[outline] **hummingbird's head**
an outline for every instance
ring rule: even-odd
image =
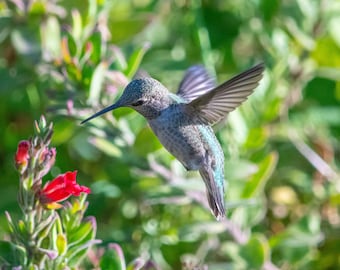
[[[156,117],[160,114],[162,110],[169,106],[171,101],[168,94],[169,94],[168,90],[159,82],[157,80],[150,78],[140,78],[132,81],[127,85],[123,93],[116,103],[96,113],[82,122],[82,124],[102,114],[120,107],[128,107],[132,108],[141,114],[148,119],[151,119]]]

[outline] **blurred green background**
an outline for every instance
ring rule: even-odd
[[[16,201],[18,182],[13,160],[18,142],[33,135],[33,121],[43,114],[54,123],[53,145],[57,148],[57,161],[52,173],[45,177],[46,181],[65,171],[78,169],[78,182],[92,187],[88,214],[97,217],[99,239],[103,240],[103,247],[112,242],[121,244],[127,263],[138,257],[153,261],[162,269],[275,269],[340,269],[340,53],[340,2],[336,0],[241,0],[231,1],[177,0],[173,1],[133,0],[121,1],[97,0],[53,0],[6,0],[0,2],[0,171],[0,237],[6,237],[5,209],[15,216],[20,213]],[[187,67],[201,62],[221,82],[263,60],[266,66],[265,75],[256,91],[242,107],[229,115],[228,120],[214,128],[225,152],[228,188],[226,192],[227,220],[218,224],[206,208],[203,183],[197,173],[189,173],[162,148],[142,117],[130,110],[121,109],[81,126],[79,122],[94,112],[113,103],[138,69],[143,69],[174,92]]]

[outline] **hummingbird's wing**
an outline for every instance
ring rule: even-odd
[[[212,125],[222,119],[230,112],[237,108],[251,94],[258,84],[262,76],[264,69],[264,64],[261,63],[238,75],[220,85],[185,105],[185,109],[192,114],[193,113],[196,115],[201,123]]]
[[[216,83],[213,77],[209,75],[207,71],[202,65],[196,65],[189,68],[186,72],[183,79],[180,84],[177,93],[177,95],[189,102],[206,93],[212,89],[216,87]]]

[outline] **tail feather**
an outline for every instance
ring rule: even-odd
[[[199,171],[205,183],[207,190],[207,196],[210,208],[217,220],[221,220],[225,218],[224,196],[224,189],[223,180],[221,186],[219,186],[215,181],[212,171],[203,167],[199,170]]]

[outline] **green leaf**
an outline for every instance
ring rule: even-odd
[[[339,109],[339,101],[336,97],[336,82],[333,80],[318,77],[314,77],[313,79],[308,82],[304,89],[304,99],[307,99],[315,104],[319,104],[325,106],[316,108],[322,110],[327,109],[326,105],[327,106],[334,106],[334,109]],[[319,118],[327,117],[325,119],[326,122],[329,115],[324,115]],[[315,109],[315,108],[309,105],[309,110]],[[318,91],[321,87],[324,91]]]
[[[278,116],[283,105],[283,99],[280,97],[276,97],[271,100],[268,100],[268,104],[266,104],[264,114],[263,112],[263,116],[264,120],[268,121],[268,122],[273,120],[278,117]]]
[[[69,243],[72,244],[80,242],[84,238],[92,231],[92,223],[88,222],[84,222],[86,223],[83,223],[77,228],[71,232],[69,232]]]
[[[2,43],[7,38],[10,33],[10,29],[12,24],[12,16],[11,18],[10,14],[6,14],[3,12],[0,17],[0,30],[1,28],[0,43]]]
[[[124,72],[124,73],[128,78],[132,78],[138,69],[145,54],[150,47],[150,44],[146,43],[142,46],[142,47],[134,51],[134,52],[129,59],[127,64],[127,68]]]
[[[260,269],[263,265],[269,258],[270,253],[270,249],[268,243],[266,239],[263,235],[259,234],[253,234],[247,243],[240,248],[240,254],[242,258],[246,261],[248,265],[247,269]]]
[[[127,66],[127,62],[125,57],[122,51],[119,47],[113,46],[112,47],[113,54],[115,58],[115,62],[114,63],[116,67],[119,71],[123,71],[126,70]]]
[[[106,154],[112,157],[116,157],[119,158],[122,156],[122,152],[120,148],[118,147],[113,143],[103,138],[96,137],[91,139],[91,143],[95,146],[100,150]]]
[[[36,32],[32,31],[28,26],[23,26],[22,28],[18,28],[12,31],[11,38],[12,43],[17,52],[25,56],[33,62],[37,62],[37,61],[40,57],[41,53],[41,49],[37,39],[36,36]]]
[[[112,270],[126,270],[125,258],[124,257],[123,252],[121,248],[118,244],[110,244],[108,249],[105,252],[100,261],[100,267],[101,269]]]
[[[85,65],[82,66],[82,84],[84,85],[84,89],[89,89],[90,87],[92,77],[94,72],[94,68],[90,65],[85,64]]]
[[[112,34],[111,38],[111,42],[114,44],[120,43],[125,40],[129,39],[136,34],[140,33],[147,24],[149,21],[149,16],[129,16],[129,18],[118,19],[116,19],[120,17],[120,15],[118,16],[112,12],[110,12],[108,26],[111,34]],[[117,9],[119,13],[123,11]],[[114,9],[111,10],[114,11]]]
[[[81,39],[82,33],[82,19],[80,14],[78,10],[77,9],[73,9],[75,10],[72,10],[72,23],[73,21],[72,30],[72,35],[74,39],[79,41]]]
[[[94,71],[91,82],[90,87],[90,91],[88,101],[88,103],[92,105],[93,106],[97,105],[99,101],[100,93],[105,78],[105,74],[108,66],[106,62],[101,62],[96,68]]]
[[[243,191],[242,196],[242,198],[249,198],[263,191],[263,189],[267,181],[272,174],[276,166],[278,158],[278,155],[274,152],[272,152],[258,164],[259,168],[257,172],[252,176],[246,184]]]
[[[93,245],[97,244],[101,242],[100,240],[94,240],[96,233],[96,221],[94,217],[87,217],[81,226],[78,227],[78,231],[77,229],[71,232],[68,232],[68,235],[71,235],[72,241],[69,239],[69,243],[67,252],[65,256],[69,259],[70,265],[71,266],[80,264],[79,263],[86,254],[88,249]],[[91,228],[88,227],[90,224]]]
[[[306,213],[299,221],[294,224],[292,224],[284,231],[274,236],[270,239],[270,243],[272,247],[284,249],[291,248],[303,248],[315,246],[320,243],[323,238],[321,231],[321,219],[320,214],[316,212]]]
[[[262,11],[262,16],[264,17],[265,21],[269,21],[273,19],[277,14],[279,10],[280,5],[280,1],[278,0],[261,0],[260,3],[260,7]]]
[[[338,30],[338,25],[340,25],[340,17],[338,16],[334,16],[334,17],[330,19],[328,26],[330,34],[340,49],[340,34]]]
[[[9,228],[10,233],[18,233],[16,226],[14,224],[10,214],[8,213],[10,212],[5,211],[5,214]]]
[[[68,64],[69,63],[71,63],[72,59],[70,52],[69,45],[69,41],[68,37],[63,37],[61,43],[61,55],[64,62]]]
[[[53,144],[55,145],[59,145],[69,141],[74,134],[75,127],[74,123],[70,121],[67,119],[62,119],[59,121],[55,121],[54,124],[54,133],[52,139]]]
[[[33,14],[36,15],[42,15],[42,14],[46,13],[46,7],[47,3],[46,2],[34,1],[30,6],[29,12],[32,16]]]
[[[73,62],[71,62],[66,66],[66,70],[68,75],[69,76],[71,81],[75,81],[77,82],[81,81],[81,77],[82,75],[80,70],[78,66]]]
[[[52,58],[59,58],[61,55],[61,42],[60,25],[56,17],[52,16],[49,16],[46,21],[44,25],[42,25],[41,37],[42,39],[43,48],[47,53],[51,55]]]
[[[107,198],[116,198],[120,196],[121,195],[121,191],[120,188],[106,180],[99,180],[101,181],[97,181],[91,185],[91,190],[93,194],[98,194]]]
[[[53,225],[54,224],[57,217],[56,213],[54,211],[50,211],[50,214],[42,219],[39,223],[35,228],[34,232],[32,236],[33,239],[37,237],[41,231],[46,230],[46,229],[49,230],[51,229],[51,225]]]
[[[265,200],[261,198],[257,198],[259,199],[248,200],[252,203],[248,203],[248,205],[244,203],[239,206],[233,210],[230,219],[240,226],[242,228],[247,228],[252,227],[260,223],[263,219],[265,215],[267,210],[264,206],[265,204]]]
[[[24,248],[6,241],[0,241],[0,256],[1,260],[0,261],[4,261],[13,266],[23,265],[26,261],[27,254]]]
[[[89,160],[93,160],[93,161],[98,159],[100,155],[100,153],[93,145],[88,143],[89,141],[88,135],[84,132],[76,134],[77,135],[72,138],[71,142],[72,143],[76,152],[76,153],[84,159]]]
[[[266,130],[264,127],[256,127],[258,128],[253,128],[249,130],[247,139],[244,146],[247,149],[256,149],[262,147],[266,142],[267,137]]]
[[[332,67],[338,68],[340,65],[340,48],[331,37],[327,36],[322,36],[322,37],[318,39],[314,50],[311,55],[313,59],[317,62],[319,66]]]
[[[226,177],[228,179],[245,179],[249,177],[258,171],[258,169],[257,165],[246,160],[239,159],[235,160],[236,159],[232,159],[227,161],[225,165]]]
[[[101,57],[104,53],[105,46],[102,43],[102,37],[100,32],[96,32],[92,34],[89,40],[90,41],[93,47],[92,53],[90,57],[90,58],[93,63],[97,63],[100,61]]]
[[[334,194],[330,196],[330,203],[334,206],[339,206],[340,204],[340,194],[338,193],[336,194]]]

